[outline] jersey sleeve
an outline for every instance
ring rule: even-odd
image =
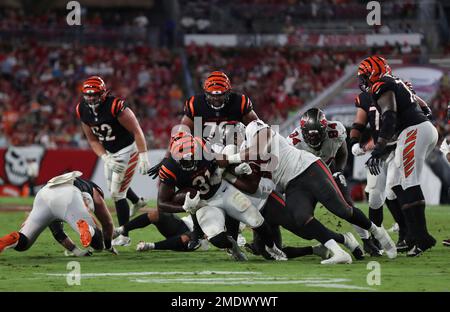
[[[301,132],[299,128],[297,127],[287,138],[288,144],[294,146],[298,145],[301,141]]]
[[[124,100],[120,98],[116,97],[113,101],[111,105],[111,113],[113,117],[117,117],[125,110],[127,106]]]
[[[266,128],[270,128],[268,124],[265,123],[261,120],[254,120],[247,125],[245,134],[246,140],[246,146],[249,147],[254,145],[254,141],[257,133],[261,130]]]
[[[247,96],[243,94],[241,96],[241,104],[240,104],[242,116],[244,116],[246,115],[253,110],[253,104],[250,98]]]
[[[335,122],[336,124],[336,129],[338,133],[338,137],[337,137],[340,142],[344,142],[345,141],[347,137],[347,133],[346,129],[342,123],[340,122]]]
[[[355,107],[360,108],[362,108],[362,103],[361,94],[363,93],[358,94],[355,98],[355,99],[354,103]]]
[[[78,119],[81,119],[80,107],[80,103],[77,103],[75,110],[76,115]]]
[[[174,170],[171,165],[170,167],[169,159],[166,158],[163,162],[160,168],[159,173],[159,178],[162,183],[168,184],[174,186],[176,186],[177,181],[177,177]]]
[[[397,90],[397,85],[394,80],[390,79],[386,79],[377,82],[373,85],[371,89],[372,95],[375,101],[377,101],[381,96],[382,95],[387,92],[390,91],[396,92]]]
[[[190,119],[194,119],[195,113],[194,102],[195,96],[192,96],[190,99],[186,100],[184,107],[184,114],[190,118]]]

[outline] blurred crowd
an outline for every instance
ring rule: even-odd
[[[166,49],[137,46],[119,49],[102,47],[66,45],[54,47],[40,44],[36,42],[24,42],[19,46],[9,49],[5,43],[0,49],[0,108],[2,141],[7,140],[10,144],[19,145],[38,143],[50,148],[65,146],[86,147],[86,142],[81,131],[80,125],[74,114],[74,108],[80,98],[80,83],[90,75],[101,75],[114,94],[125,98],[128,104],[136,113],[152,148],[164,146],[168,139],[166,134],[170,132],[172,121],[169,117],[181,112],[183,94],[180,81],[182,69],[180,58]]]

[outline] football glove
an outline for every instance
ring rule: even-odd
[[[342,172],[335,172],[333,175],[333,177],[335,180],[336,181],[342,185],[342,186],[346,187],[347,185],[346,179]]]
[[[152,179],[156,179],[158,177],[159,173],[159,171],[162,165],[162,161],[160,162],[154,166],[150,168],[147,172],[147,173]]]
[[[185,211],[191,214],[195,214],[195,212],[201,207],[198,207],[198,205],[200,201],[200,194],[198,191],[195,196],[195,197],[191,199],[190,196],[190,192],[188,192],[185,197],[185,201],[182,207]]]
[[[252,170],[249,164],[247,163],[241,163],[234,169],[234,173],[237,175],[250,175],[252,172]]]
[[[376,147],[371,153],[371,157],[367,160],[366,165],[368,167],[369,171],[372,175],[376,175],[380,174],[381,170],[381,168],[380,170],[382,160],[381,159],[384,154],[384,151],[380,148]]]
[[[149,171],[150,165],[149,160],[148,162],[147,152],[141,152],[140,154],[139,152],[138,169],[139,173],[143,175],[144,175]]]
[[[353,145],[351,150],[353,155],[356,156],[360,156],[365,154],[365,150],[363,149],[359,143],[357,143]]]

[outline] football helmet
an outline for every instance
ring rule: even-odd
[[[106,85],[102,78],[98,76],[91,76],[83,82],[82,89],[83,99],[88,105],[91,109],[96,110],[99,105],[104,101],[107,93]]]
[[[300,121],[300,126],[304,140],[309,146],[316,149],[319,148],[326,137],[326,130],[328,122],[323,111],[317,108],[311,108],[302,115]]]
[[[359,88],[364,92],[369,92],[372,85],[380,79],[387,74],[391,74],[391,69],[384,58],[377,56],[370,56],[362,61],[359,65],[358,70],[358,80]]]
[[[225,105],[228,99],[231,89],[231,83],[229,79],[226,74],[220,71],[215,71],[210,73],[204,82],[203,87],[205,93],[206,99],[207,104],[211,107],[216,110],[222,109]]]
[[[183,170],[188,171],[192,171],[197,169],[197,165],[202,156],[202,151],[204,147],[204,144],[201,138],[194,137],[190,134],[186,132],[179,132],[172,137],[170,145],[170,152],[172,157],[180,166]]]

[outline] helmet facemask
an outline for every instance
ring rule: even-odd
[[[227,101],[229,96],[229,92],[221,93],[223,92],[217,91],[213,91],[211,92],[205,92],[206,98],[206,100],[209,106],[215,110],[219,110],[223,108],[225,105]]]
[[[186,153],[188,154],[184,154],[182,158],[179,161],[180,167],[185,171],[195,171],[197,168],[197,162],[198,162],[195,158],[193,153]]]
[[[99,92],[86,92],[88,93],[83,93],[83,98],[84,100],[93,111],[96,111],[98,107],[101,103],[102,94]]]
[[[315,130],[303,130],[302,133],[306,143],[311,147],[316,149],[320,147],[322,143],[325,139],[325,131]]]

